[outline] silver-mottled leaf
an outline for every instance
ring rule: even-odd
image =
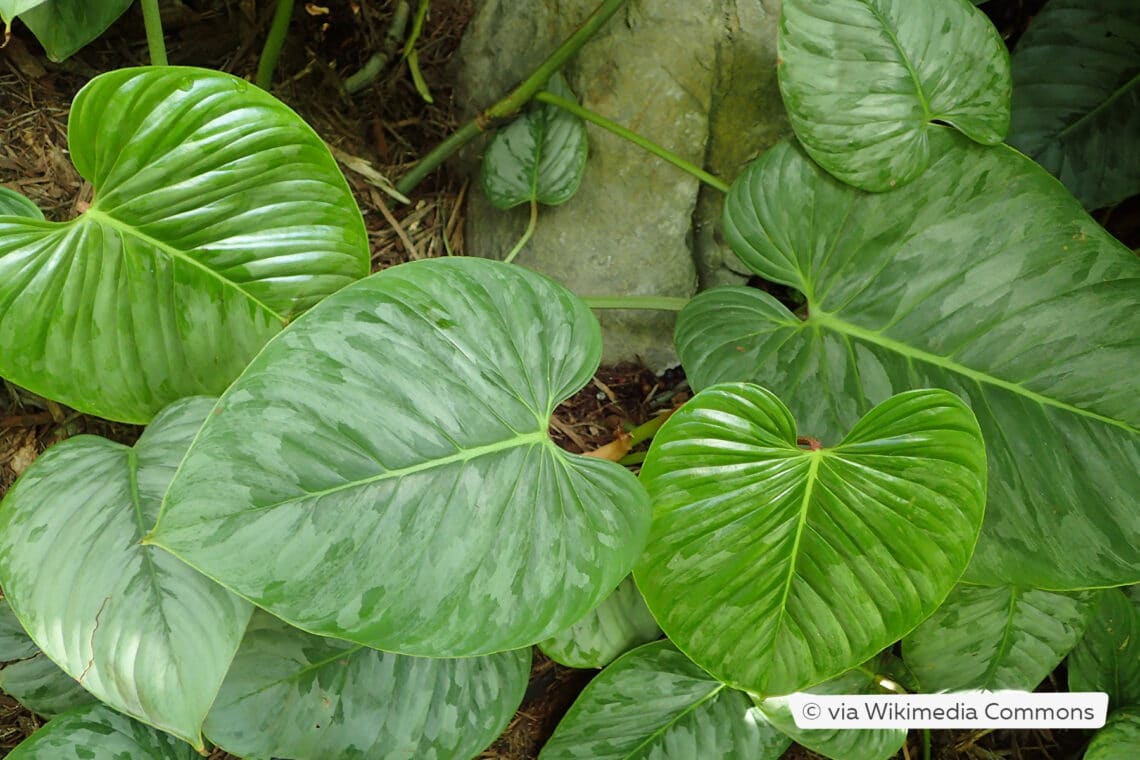
[[[619,656],[635,647],[652,641],[660,637],[661,631],[638,590],[632,577],[627,577],[609,596],[582,619],[566,630],[537,644],[543,653],[560,664],[575,668],[603,668]]]
[[[100,704],[94,704],[72,709],[54,718],[24,741],[7,755],[7,760],[201,760],[201,756],[189,745]]]
[[[1140,602],[1131,599],[1119,589],[1108,589],[1101,593],[1098,605],[1083,638],[1069,656],[1067,663],[1069,687],[1071,691],[1104,691],[1109,695],[1109,709],[1140,705]]]

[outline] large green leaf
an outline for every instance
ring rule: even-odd
[[[949,123],[983,145],[1002,141],[1009,126],[1011,81],[1009,57],[1000,35],[982,12],[959,0],[784,0],[778,40],[780,88],[794,131],[813,159],[840,180],[867,190],[882,191],[908,183],[920,175],[945,146],[930,139],[934,122]]]
[[[986,471],[982,437],[970,410],[954,395],[943,390],[914,391],[891,398],[867,413],[835,448],[806,450],[798,446],[796,422],[783,404],[767,390],[750,384],[723,384],[703,390],[671,417],[657,434],[640,473],[653,501],[653,522],[648,546],[634,573],[639,587],[665,633],[696,663],[729,684],[763,696],[789,694],[819,683],[858,665],[907,633],[940,605],[966,567],[983,518]]]
[[[34,202],[16,191],[0,186],[0,216],[16,216],[43,221],[44,217],[42,212]]]
[[[1120,590],[1110,589],[1101,594],[1100,602],[1084,636],[1067,659],[1069,687],[1071,691],[1103,691],[1108,694],[1110,709],[1140,704],[1140,603],[1132,600]]]
[[[46,0],[46,2],[31,3],[32,7],[22,12],[21,20],[35,35],[52,61],[63,61],[97,38],[120,16],[130,7],[132,0]],[[24,1],[23,6],[27,7],[29,3]]]
[[[444,760],[473,757],[492,742],[506,726],[521,701],[527,685],[531,660],[529,648],[477,658],[431,659],[388,654],[335,639],[314,637],[259,611],[254,616],[205,727],[206,734],[219,745],[235,755],[310,760]]]
[[[77,436],[48,450],[20,478],[0,504],[0,578],[11,607],[37,645],[69,675],[110,706],[201,747],[200,729],[243,634],[251,609],[245,602],[164,552],[138,544],[141,537],[152,526],[173,473],[214,400],[195,398],[177,402],[159,415],[133,448],[92,436]]]
[[[626,651],[659,638],[662,632],[646,605],[632,578],[628,577],[590,613],[570,627],[556,635],[539,643],[542,652],[560,664],[575,668],[603,668]]]
[[[95,701],[91,695],[43,654],[24,630],[5,599],[0,599],[0,664],[0,690],[16,699],[26,708],[40,715],[50,717],[61,712]]]
[[[866,194],[836,182],[796,148],[785,143],[767,152],[738,179],[726,203],[725,233],[737,253],[756,273],[804,292],[808,317],[801,319],[764,292],[741,288],[708,291],[694,299],[680,315],[675,340],[690,382],[698,389],[720,381],[751,381],[765,385],[787,402],[806,434],[836,441],[868,408],[902,390],[938,386],[958,393],[975,411],[987,443],[990,477],[985,525],[966,580],[985,585],[1014,585],[1060,590],[1116,585],[1140,580],[1140,321],[1140,260],[1097,225],[1055,179],[1011,148],[979,148],[945,129],[936,136],[942,157],[918,180],[900,193]]]
[[[223,73],[184,68],[123,69],[96,77],[75,98],[69,122],[69,143],[76,166],[97,190],[91,210],[66,225],[0,216],[0,376],[98,417],[145,423],[166,404],[190,395],[220,393],[268,339],[300,312],[368,271],[368,247],[364,225],[346,183],[323,142],[295,113],[260,89]]]
[[[522,116],[496,132],[485,152],[481,169],[482,186],[492,204],[501,209],[507,209],[529,201],[555,206],[568,200],[577,192],[584,170],[587,154],[587,136],[584,124],[579,117],[553,105],[535,102]],[[555,74],[545,88],[558,96],[573,100],[574,95],[560,74]]]
[[[1140,192],[1140,151],[1135,150],[1140,129],[1140,3],[1130,0],[1050,0],[1035,18],[1019,41],[1012,59],[1014,90],[1009,141],[1062,180],[1088,209],[1111,205]]]
[[[722,684],[692,663],[667,640],[644,645],[625,654],[594,678],[571,707],[539,755],[540,760],[668,760],[707,758],[721,760],[777,760],[791,742],[770,726],[750,703],[749,697]]]
[[[772,725],[799,744],[825,757],[835,760],[883,760],[894,757],[906,740],[906,729],[819,729],[801,728],[794,723],[790,695],[755,701],[757,706]],[[898,661],[884,655],[858,668],[850,670],[826,682],[807,690],[807,693],[823,695],[878,694],[890,693],[878,687],[879,672],[895,666]]]
[[[201,756],[189,745],[119,713],[102,704],[94,704],[73,709],[54,718],[5,756],[9,760],[201,760]]]
[[[1140,705],[1113,712],[1108,718],[1105,726],[1096,732],[1084,755],[1084,760],[1123,760],[1140,756]]]
[[[919,680],[924,691],[1001,690],[1034,691],[1080,640],[1099,598],[1093,591],[1067,594],[1015,587],[985,587],[962,584],[956,587],[942,606],[903,641],[904,659]]]
[[[601,347],[599,325],[586,306],[560,285],[521,268],[485,260],[458,258],[412,262],[379,273],[329,298],[271,342],[219,401],[172,483],[152,541],[299,628],[407,655],[470,656],[520,648],[549,637],[580,619],[622,581],[644,545],[650,519],[647,495],[628,470],[609,461],[567,454],[556,447],[546,432],[554,406],[585,384],[598,366]]]

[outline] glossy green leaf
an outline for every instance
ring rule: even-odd
[[[507,209],[533,200],[546,205],[557,205],[570,199],[577,191],[584,171],[587,155],[587,136],[584,123],[580,118],[553,105],[536,102],[519,118],[496,132],[486,150],[482,164],[481,179],[483,188],[492,204],[501,209]],[[555,74],[544,89],[573,101],[574,95],[560,74]]]
[[[388,654],[343,641],[312,636],[259,611],[254,616],[204,729],[209,738],[234,755],[304,760],[446,760],[476,756],[503,731],[520,704],[527,685],[531,658],[529,648],[477,658],[431,659]]]
[[[23,195],[6,187],[0,186],[0,216],[15,216],[38,220],[44,220],[44,215],[35,203]]]
[[[777,760],[791,743],[764,720],[745,694],[734,690],[710,677],[666,640],[644,645],[620,657],[590,682],[571,707],[539,755],[539,760],[678,760],[682,758],[715,758],[719,760]]]
[[[1015,587],[983,587],[962,584],[956,587],[942,606],[903,641],[903,657],[926,692],[974,690],[1011,690],[1031,692],[1055,669],[1081,638],[1099,598],[1095,592],[1059,593]]]
[[[1140,3],[1132,0],[1050,0],[1036,16],[1020,40],[1012,57],[1014,91],[1009,143],[1027,154],[1055,175],[1090,209],[1112,205],[1140,191],[1140,153],[1135,149],[1140,129]]]
[[[5,756],[11,760],[201,760],[201,756],[189,745],[100,704],[94,704],[73,709],[54,718]]]
[[[1110,709],[1140,704],[1140,603],[1131,599],[1119,589],[1108,589],[1100,595],[1099,604],[1083,638],[1067,659],[1069,687],[1071,691],[1103,691],[1108,694]]]
[[[132,0],[47,0],[23,12],[19,18],[32,31],[52,61],[60,62],[66,59],[101,35],[130,7]]]
[[[778,42],[780,88],[794,132],[813,159],[838,179],[869,191],[882,191],[907,184],[919,176],[946,145],[930,139],[935,122],[951,124],[977,142],[989,145],[1001,142],[1009,126],[1011,81],[1009,57],[1000,35],[982,12],[960,0],[809,0],[783,0]]]
[[[176,403],[159,415],[133,448],[92,436],[76,436],[48,450],[21,476],[0,505],[0,578],[11,607],[38,646],[67,673],[102,701],[133,717],[201,746],[200,729],[238,645],[252,609],[247,604],[163,551],[138,544],[141,537],[153,525],[163,495],[178,464],[214,400],[194,397]]]
[[[24,630],[5,599],[0,599],[0,664],[0,690],[17,700],[26,708],[42,716],[50,717],[70,709],[96,701],[94,697],[44,655]]]
[[[76,96],[69,121],[69,145],[77,168],[96,188],[90,211],[66,224],[0,217],[0,375],[37,393],[100,417],[146,423],[162,407],[185,396],[219,394],[271,336],[303,310],[367,272],[369,258],[366,231],[347,185],[324,143],[297,115],[262,90],[230,75],[193,68],[122,69],[97,77]]]
[[[756,704],[770,723],[800,745],[833,760],[883,760],[894,757],[906,740],[907,731],[903,729],[802,729],[797,726],[791,709],[789,696],[757,700]],[[877,694],[889,693],[877,686],[876,670],[881,672],[895,665],[893,658],[883,656],[859,668],[848,671],[833,679],[807,690],[807,693],[824,695]]]
[[[899,391],[937,386],[957,392],[974,410],[986,439],[990,474],[985,526],[965,580],[984,585],[1014,585],[1060,590],[1116,585],[1140,580],[1140,327],[1140,260],[1098,226],[1056,180],[1011,148],[983,149],[944,129],[937,137],[948,144],[928,171],[906,190],[888,194],[865,194],[836,182],[796,148],[785,143],[770,150],[740,177],[726,201],[725,233],[737,253],[758,275],[799,289],[807,297],[807,319],[801,319],[764,292],[741,288],[714,290],[697,296],[680,315],[675,338],[688,378],[696,389],[729,380],[764,384],[788,403],[804,431],[826,442],[836,440],[868,409]]]
[[[647,495],[628,470],[612,462],[569,454],[555,447],[547,432],[552,409],[586,383],[598,366],[601,348],[599,325],[587,307],[562,286],[521,268],[471,257],[415,261],[383,271],[327,299],[271,342],[221,399],[179,469],[152,540],[272,613],[305,630],[407,655],[470,656],[520,648],[549,637],[580,619],[625,578],[645,543],[650,518]]]
[[[705,389],[674,414],[656,435],[640,474],[653,502],[653,522],[648,546],[634,573],[639,587],[665,633],[696,663],[729,684],[763,696],[793,693],[841,674],[900,639],[940,605],[966,567],[982,521],[986,476],[984,444],[972,413],[956,396],[943,390],[915,391],[895,396],[868,412],[837,447],[809,451],[797,446],[797,424],[781,401],[764,388],[747,384],[724,384]]]
[[[635,647],[652,641],[660,637],[661,631],[631,577],[627,577],[609,596],[583,618],[567,629],[537,644],[543,653],[560,664],[575,668],[603,668],[619,656]]]
[[[46,2],[48,0],[0,0],[0,19],[7,25],[15,18],[21,14],[33,8]]]
[[[1104,727],[1097,731],[1083,756],[1084,760],[1123,760],[1140,756],[1140,706],[1134,706],[1116,711],[1109,715]]]

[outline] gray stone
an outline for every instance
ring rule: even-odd
[[[728,180],[787,131],[775,80],[775,32],[780,8],[777,0],[630,0],[575,57],[564,72],[582,104]],[[621,295],[690,296],[699,287],[744,281],[739,263],[718,237],[721,194],[631,143],[590,124],[590,155],[579,194],[561,206],[540,208],[538,229],[516,262],[559,280],[580,296]],[[488,106],[523,79],[594,10],[599,0],[479,0],[461,48],[459,82],[469,114]],[[672,343],[673,314],[645,311],[599,311],[605,334],[605,362],[640,360],[657,371],[677,363]],[[468,253],[493,258],[504,257],[524,230],[530,210],[498,211],[477,189],[469,195],[466,240]]]

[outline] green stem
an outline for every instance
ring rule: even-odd
[[[277,0],[274,16],[265,43],[259,62],[255,80],[256,85],[267,91],[271,88],[273,76],[284,42],[292,16],[294,0]]]
[[[429,174],[469,141],[497,122],[514,117],[546,83],[548,79],[572,57],[623,4],[626,0],[603,0],[600,4],[578,29],[557,48],[531,75],[506,96],[481,113],[420,160],[414,168],[396,184],[400,192],[408,194]]]
[[[512,263],[522,249],[531,238],[536,228],[538,207],[537,200],[532,199],[530,205],[530,217],[528,225],[522,236],[512,249],[503,260],[506,263]]]
[[[652,438],[670,417],[670,413],[663,413],[636,427],[629,434],[629,444],[631,448],[635,447],[641,443]]]
[[[582,299],[591,309],[629,309],[671,311],[681,311],[688,303],[690,299],[681,297],[647,296],[614,296],[610,297],[586,297]]]
[[[921,729],[923,760],[931,760],[932,756],[931,737],[931,733],[930,729]]]
[[[156,66],[168,66],[168,59],[165,45],[161,19],[158,7],[158,0],[141,0],[142,9],[151,65]]]
[[[635,144],[721,192],[726,193],[731,189],[728,184],[654,142],[580,105],[572,100],[557,95],[548,91],[542,91],[536,94],[535,99],[541,102],[556,106],[609,131]]]

